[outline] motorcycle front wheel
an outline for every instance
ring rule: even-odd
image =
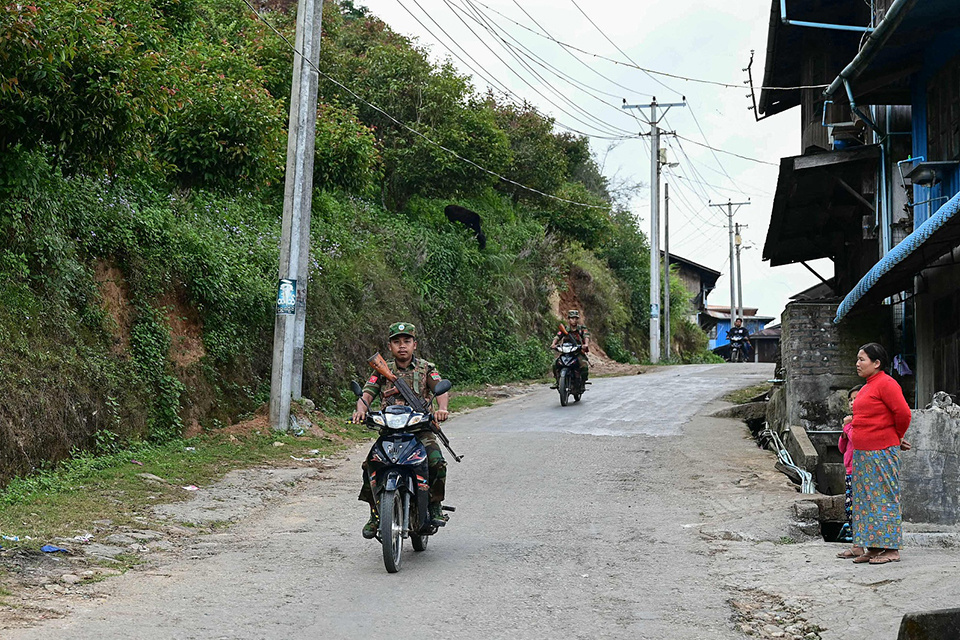
[[[569,388],[569,372],[565,369],[560,372],[558,383],[558,389],[560,397],[561,406],[567,406],[568,402]]]
[[[397,573],[401,567],[403,540],[403,502],[398,490],[387,490],[381,495],[379,508],[380,520],[380,527],[379,532],[382,545],[383,557],[385,568],[390,573]]]

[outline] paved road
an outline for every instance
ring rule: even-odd
[[[597,379],[579,403],[561,409],[556,392],[544,389],[454,418],[446,429],[465,462],[450,465],[448,501],[458,507],[449,525],[421,555],[408,551],[400,574],[385,573],[377,543],[360,539],[359,530],[366,518],[365,506],[356,501],[361,450],[295,495],[222,533],[206,536],[192,548],[148,571],[134,571],[104,583],[105,600],[78,604],[73,614],[31,630],[11,632],[12,639],[270,639],[313,638],[326,640],[373,637],[414,638],[578,638],[725,639],[742,637],[731,621],[730,588],[708,577],[711,538],[723,539],[722,525],[743,515],[744,487],[759,476],[748,469],[772,466],[768,454],[755,448],[739,422],[692,416],[722,406],[714,400],[725,392],[771,378],[772,364],[668,367],[638,377]],[[778,509],[795,495],[784,480],[782,493],[770,506]],[[755,514],[761,502],[753,501],[746,510]]]

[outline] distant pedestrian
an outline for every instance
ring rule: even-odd
[[[844,506],[846,521],[841,532],[847,532],[850,538],[842,537],[844,541],[852,538],[852,491],[853,457],[853,447],[851,443],[852,421],[852,405],[859,391],[863,385],[857,385],[848,391],[848,414],[843,418],[842,431],[838,443],[838,447],[843,456],[843,460],[845,471],[845,483]],[[862,554],[864,549],[854,544],[850,549],[837,554],[838,558],[852,559]]]
[[[900,561],[899,549],[902,542],[902,522],[900,482],[900,451],[909,449],[909,444],[902,441],[911,421],[911,411],[897,382],[883,371],[891,363],[885,349],[877,343],[869,343],[859,349],[856,366],[857,374],[866,380],[853,403],[852,438],[853,451],[852,506],[853,544],[865,549],[864,553],[854,558],[853,563],[883,564]]]

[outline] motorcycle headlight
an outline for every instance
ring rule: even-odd
[[[563,353],[571,353],[575,351],[576,350],[576,346],[568,343],[566,344],[561,345],[560,350]]]
[[[410,414],[404,413],[397,414],[389,413],[385,414],[386,424],[387,427],[393,429],[403,429],[407,424],[407,422]]]

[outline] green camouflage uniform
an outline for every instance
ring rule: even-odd
[[[577,339],[582,346],[590,336],[590,332],[583,324],[575,328],[567,328],[569,334]],[[578,361],[586,379],[589,369],[589,361],[586,354],[581,351],[578,357]],[[562,342],[565,334],[561,331],[557,331],[558,344]],[[554,370],[555,377],[560,373],[555,363]]]
[[[436,366],[432,363],[414,356],[409,366],[401,370],[393,359],[387,360],[388,368],[399,377],[404,379],[417,396],[426,401],[441,378]],[[429,468],[430,502],[442,502],[445,496],[446,463],[434,433],[426,425],[416,435],[427,451]],[[372,394],[374,401],[379,395],[382,407],[406,403],[394,384],[375,372],[364,385],[363,392]],[[366,462],[362,464],[364,482],[358,499],[374,505],[374,500],[366,471]]]

